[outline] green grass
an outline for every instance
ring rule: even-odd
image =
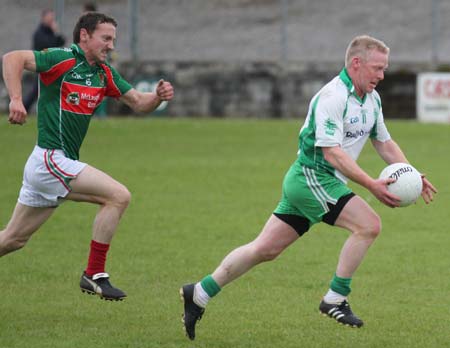
[[[83,160],[110,174],[129,188],[133,195],[132,202],[122,221],[110,251],[107,270],[111,273],[113,282],[128,292],[129,298],[121,303],[106,302],[80,293],[77,282],[86,262],[92,222],[96,212],[96,206],[69,202],[63,204],[23,250],[0,259],[0,344],[2,348],[43,347],[178,347],[232,348],[250,347],[450,347],[449,257],[450,233],[448,174],[449,170],[450,126],[388,121],[391,133],[417,168],[426,172],[439,191],[434,203],[428,207],[422,202],[408,208],[392,209],[383,206],[362,188],[353,186],[356,192],[369,201],[383,219],[383,232],[371,249],[354,278],[351,304],[356,313],[365,320],[366,326],[359,330],[349,329],[319,315],[317,307],[334,271],[338,255],[347,233],[321,224],[316,226],[275,261],[261,265],[227,287],[210,304],[203,320],[198,327],[198,338],[193,344],[183,336],[178,288],[184,283],[197,280],[212,271],[231,249],[254,239],[278,202],[283,175],[295,157],[300,121],[149,119],[110,119],[93,122],[81,153]],[[14,207],[20,186],[23,166],[35,142],[35,120],[22,127],[8,125],[4,116],[0,122],[1,178],[0,222],[5,226]],[[384,165],[369,144],[361,155],[360,164],[372,175],[376,177]]]

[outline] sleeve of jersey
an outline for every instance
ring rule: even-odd
[[[319,95],[319,99],[317,102],[313,111],[315,116],[315,147],[330,147],[342,145],[343,139],[343,117],[345,110],[345,101],[341,101],[339,97],[334,95],[328,94],[325,90],[325,94]]]
[[[34,53],[36,64],[36,70],[39,74],[40,79],[45,85],[49,85],[55,81],[61,76],[75,65],[76,60],[71,52],[65,49],[61,48],[54,48],[50,49],[41,51],[34,51]]]
[[[382,110],[382,108],[380,108],[379,113],[374,126],[370,135],[371,139],[375,139],[379,141],[384,142],[391,139],[391,137],[384,122],[384,118]]]
[[[132,87],[126,80],[122,78],[120,74],[111,66],[103,65],[104,70],[107,76],[107,82],[106,91],[105,95],[114,98],[118,98],[129,91]]]

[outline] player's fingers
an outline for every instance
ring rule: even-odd
[[[437,191],[435,187],[427,180],[425,176],[427,175],[423,173],[421,175],[424,187],[428,187],[435,193],[437,193]]]
[[[387,206],[391,208],[395,208],[399,206],[397,202],[397,204],[392,203],[388,201],[384,202]]]
[[[400,199],[398,196],[390,194],[391,195],[386,195],[383,201],[385,204],[392,208],[397,207],[400,205]]]
[[[426,181],[427,188],[428,188],[435,193],[437,193],[437,189],[428,181]]]
[[[428,204],[432,201],[432,197],[430,197],[429,193],[425,191],[421,194],[423,199],[426,204]]]
[[[162,94],[162,95],[166,100],[168,99],[172,99],[174,94],[172,90],[171,92],[170,90],[168,91],[164,91]]]
[[[168,93],[173,92],[173,88],[171,84],[167,82],[165,82],[161,85],[160,90],[166,93]]]
[[[391,178],[389,177],[385,179],[382,179],[382,182],[386,185],[388,185],[395,182],[396,180],[395,178]]]
[[[168,82],[167,82],[162,79],[158,82],[156,89],[156,93],[160,96],[161,96],[173,90],[173,89],[172,85]]]
[[[18,118],[17,112],[11,111],[9,115],[8,121],[12,124],[16,124],[17,122],[17,116]]]
[[[26,122],[26,115],[21,114],[23,113],[16,112],[12,112],[10,115],[9,119],[8,119],[11,124],[17,124],[21,125]]]
[[[173,90],[161,90],[163,91],[158,91],[158,95],[161,99],[166,100],[170,100],[172,99],[174,95]]]

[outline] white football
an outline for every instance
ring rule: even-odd
[[[405,207],[410,205],[416,201],[421,194],[422,190],[422,179],[421,175],[412,165],[404,163],[395,163],[386,167],[381,173],[379,177],[383,179],[390,178],[396,179],[396,181],[388,185],[388,191],[400,197],[401,199],[400,206]]]

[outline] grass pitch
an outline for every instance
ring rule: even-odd
[[[450,126],[388,121],[391,134],[404,150],[412,164],[426,173],[439,192],[433,204],[426,206],[422,201],[408,208],[392,209],[383,206],[364,189],[353,185],[354,190],[367,200],[383,218],[383,232],[372,247],[354,278],[350,299],[353,309],[366,323],[362,329],[346,328],[318,314],[318,305],[334,272],[339,251],[348,233],[322,224],[316,226],[275,261],[261,265],[227,287],[210,304],[198,328],[196,341],[190,342],[183,335],[178,288],[184,283],[198,280],[212,271],[229,251],[255,237],[277,204],[284,173],[295,158],[300,121],[125,119],[110,119],[103,121],[94,120],[81,153],[81,159],[108,173],[126,185],[133,194],[132,202],[122,221],[112,245],[107,266],[114,284],[124,289],[129,295],[125,302],[111,303],[81,293],[78,287],[79,277],[86,264],[92,223],[97,208],[93,205],[68,202],[64,203],[23,249],[0,259],[0,346],[4,348],[83,347],[87,345],[101,348],[178,347],[232,348],[249,347],[450,347],[449,255],[450,233],[448,174],[449,170]],[[23,127],[8,125],[4,116],[0,122],[1,178],[0,225],[7,223],[16,201],[24,164],[36,140],[36,124],[32,119]],[[378,176],[384,165],[368,143],[359,162],[373,176]]]

